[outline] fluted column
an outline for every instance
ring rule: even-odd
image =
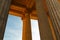
[[[12,0],[0,0],[0,40],[3,40],[4,34],[5,29],[7,20],[8,12],[11,1]]]
[[[32,35],[31,30],[31,25],[30,18],[30,14],[28,13],[26,13],[23,19],[23,33],[22,40],[32,40],[32,36],[31,33]]]
[[[58,1],[59,0],[46,0],[47,5],[49,12],[49,14],[53,24],[53,28],[54,27],[57,40],[60,40],[60,7]]]
[[[36,6],[38,19],[39,27],[41,38],[41,40],[54,40],[52,34],[48,20],[48,17],[44,9],[43,2],[42,1],[44,0],[36,0]]]

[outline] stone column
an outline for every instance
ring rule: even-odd
[[[54,40],[52,34],[48,20],[48,17],[44,9],[43,2],[42,1],[44,0],[36,0],[36,7],[38,19],[39,27],[41,38],[41,40]]]
[[[57,40],[60,40],[60,7],[58,1],[59,0],[46,0],[46,3],[49,11],[49,15],[52,21],[52,22],[55,32]]]
[[[31,27],[30,16],[29,12],[28,14],[27,12],[23,18],[23,33],[22,40],[32,40],[32,38]]]
[[[5,30],[7,19],[9,7],[10,6],[11,0],[0,0],[0,40],[3,40]]]

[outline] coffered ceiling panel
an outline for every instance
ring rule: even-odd
[[[12,3],[11,4],[9,13],[15,15],[19,16],[20,15],[21,16],[25,14],[26,12],[30,13],[31,18],[35,18],[34,19],[37,17],[36,6],[35,0],[12,0]],[[42,0],[43,3],[42,3],[46,12],[48,12],[46,4],[46,1],[45,3],[46,0]]]
[[[25,7],[30,8],[34,5],[34,2],[35,4],[34,0],[12,0],[12,4],[15,4],[19,6],[22,5]]]

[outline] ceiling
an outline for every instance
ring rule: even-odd
[[[37,15],[36,10],[36,5],[35,0],[12,0],[9,13],[16,16],[21,16],[21,17],[25,15],[23,14],[30,13],[30,17],[34,19],[38,18],[37,17],[36,13]],[[44,8],[46,12],[48,11],[46,5],[45,0],[43,0],[43,2]]]

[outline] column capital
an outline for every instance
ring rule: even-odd
[[[29,13],[25,13],[24,15],[23,13],[22,20],[25,20],[27,17],[28,15],[30,18],[30,14]]]

